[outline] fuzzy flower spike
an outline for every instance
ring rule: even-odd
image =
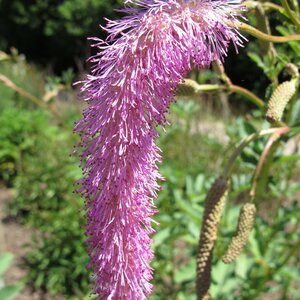
[[[147,299],[153,287],[150,283],[153,271],[149,264],[153,256],[150,236],[154,231],[151,227],[151,217],[156,211],[152,200],[157,196],[159,174],[157,164],[161,159],[160,150],[154,143],[158,135],[154,127],[166,124],[165,114],[174,98],[177,85],[184,77],[193,65],[200,68],[209,66],[213,60],[223,59],[231,41],[236,47],[242,44],[241,37],[236,29],[228,26],[228,21],[234,21],[239,17],[242,9],[241,1],[177,0],[138,0],[128,1],[125,10],[127,16],[117,21],[108,21],[105,30],[109,33],[106,40],[93,39],[100,53],[89,59],[93,65],[90,75],[82,83],[82,91],[88,104],[83,114],[83,119],[76,124],[75,131],[81,135],[83,179],[79,181],[79,191],[86,198],[87,234],[87,241],[90,263],[95,279],[94,291],[100,299],[137,300]]]

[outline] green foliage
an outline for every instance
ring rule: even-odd
[[[17,110],[9,108],[1,113],[5,116],[0,120],[12,126],[1,126],[4,139],[18,149],[23,149],[22,171],[16,170],[13,181],[16,192],[10,211],[20,215],[23,221],[38,229],[29,246],[29,251],[25,261],[29,268],[28,279],[36,288],[41,288],[54,295],[61,294],[67,299],[82,298],[89,292],[89,273],[86,268],[88,258],[84,248],[84,237],[82,228],[84,220],[80,211],[84,204],[72,193],[73,184],[80,175],[74,158],[67,158],[73,142],[68,133],[61,128],[50,124],[48,114],[38,111]],[[195,260],[204,199],[214,177],[218,175],[216,167],[199,155],[198,147],[202,146],[213,158],[222,155],[222,159],[218,164],[218,169],[231,151],[233,145],[246,136],[254,132],[263,125],[259,122],[259,114],[251,120],[238,119],[234,124],[227,126],[227,133],[231,141],[227,146],[195,129],[199,118],[199,104],[193,101],[180,101],[172,107],[172,124],[158,142],[165,152],[165,162],[161,167],[161,171],[166,178],[156,203],[160,211],[154,218],[160,224],[154,237],[154,248],[157,258],[152,262],[155,269],[154,283],[156,287],[152,299],[195,299],[194,285],[195,271]],[[262,138],[251,143],[245,148],[235,169],[236,174],[232,178],[232,189],[229,196],[228,207],[222,221],[213,268],[212,293],[215,299],[253,299],[263,293],[272,294],[274,288],[269,287],[269,282],[276,282],[276,289],[282,292],[289,286],[289,295],[296,294],[293,288],[297,284],[299,276],[297,269],[292,266],[290,261],[282,267],[282,263],[287,257],[284,239],[288,238],[289,247],[293,249],[296,239],[295,232],[288,236],[281,229],[296,226],[298,210],[294,207],[282,207],[276,217],[269,219],[259,215],[246,252],[232,265],[228,266],[223,264],[220,259],[234,231],[239,207],[233,205],[250,188],[251,175],[262,151],[267,138]],[[274,171],[269,185],[270,191],[269,197],[276,199],[288,196],[300,189],[298,183],[287,188],[287,182],[276,183],[281,179],[280,174],[294,174],[296,155],[283,155],[279,152],[275,156]],[[182,148],[176,146],[180,143],[189,144],[189,155],[180,158]],[[273,258],[278,256],[282,258],[275,263]],[[21,146],[25,139],[28,146]],[[208,121],[203,115],[202,122]],[[256,288],[260,282],[259,293]],[[266,270],[261,268],[266,265]]]
[[[34,1],[34,3],[26,4],[21,1],[14,1],[9,5],[2,0],[2,4],[4,8],[12,8],[15,13],[12,17],[17,24],[28,26],[33,29],[42,29],[44,34],[47,36],[53,36],[62,32],[66,32],[73,36],[82,36],[92,27],[94,22],[102,15],[110,15],[112,8],[116,3],[112,1],[95,0],[81,1],[73,0],[59,1],[56,3],[52,1]]]
[[[195,258],[199,235],[200,220],[199,216],[203,214],[203,202],[207,191],[213,179],[209,178],[203,174],[199,174],[195,179],[187,175],[183,186],[180,185],[179,177],[175,176],[171,168],[162,168],[162,174],[168,178],[167,182],[163,184],[163,188],[159,196],[157,203],[160,211],[155,219],[160,225],[157,232],[154,236],[154,249],[156,254],[156,258],[153,263],[155,270],[154,285],[155,283],[156,289],[152,299],[178,299],[194,299],[195,262]]]
[[[1,22],[0,31],[0,49],[8,50],[9,47],[13,46],[19,49],[28,57],[47,65],[50,61],[55,64],[55,69],[61,71],[75,64],[74,58],[81,56],[86,56],[86,37],[104,34],[98,27],[99,23],[103,24],[105,17],[113,18],[115,15],[113,9],[120,6],[120,0],[107,1],[105,0],[89,0],[85,1],[77,0],[55,1],[47,0],[29,1],[29,2],[17,0],[0,0],[0,18]]]
[[[279,294],[281,299],[294,299],[297,290],[300,284],[300,275],[299,268],[294,268],[298,257],[292,257],[291,254],[297,252],[299,248],[299,241],[296,232],[292,230],[299,225],[298,219],[299,211],[299,206],[295,202],[289,207],[281,207],[277,212],[273,211],[272,219],[266,219],[266,216],[260,215],[256,220],[256,224],[251,236],[245,252],[246,254],[241,255],[232,265],[226,265],[219,260],[224,251],[224,245],[227,245],[235,229],[235,224],[238,216],[239,206],[232,207],[228,210],[221,226],[221,231],[217,246],[217,257],[213,267],[212,294],[214,299],[228,300],[241,299],[257,299],[264,294],[270,295]],[[287,228],[289,228],[289,233],[286,233]]]
[[[7,59],[3,61],[0,61],[0,74],[5,76],[18,86],[26,90],[26,91],[39,98],[41,98],[44,92],[44,76],[37,67],[28,64],[25,60],[24,55],[19,55],[16,49],[12,49],[11,54],[7,55]],[[36,107],[28,104],[26,99],[22,96],[11,89],[2,84],[2,81],[0,84],[0,109],[1,111],[9,107],[13,108],[14,107],[30,109]]]
[[[173,172],[177,173],[176,175],[181,177],[183,183],[187,174],[195,176],[201,172],[214,173],[220,165],[221,161],[216,161],[216,165],[208,165],[203,161],[216,158],[219,153],[222,142],[222,132],[223,126],[221,126],[219,133],[213,130],[207,131],[207,129],[219,124],[218,119],[209,115],[205,115],[202,110],[202,105],[198,100],[197,102],[189,99],[179,99],[176,104],[171,105],[170,120],[171,126],[166,127],[166,133],[160,130],[160,138],[157,144],[162,148],[164,155],[163,160],[165,165],[173,170],[170,175],[174,177]],[[205,126],[201,127],[202,123]]]
[[[39,231],[34,237],[30,245],[30,250],[25,259],[26,264],[30,269],[28,276],[28,280],[34,284],[35,288],[42,288],[48,291],[53,295],[60,294],[64,295],[69,298],[75,295],[80,299],[89,292],[89,273],[87,269],[88,257],[84,245],[83,225],[84,221],[83,216],[76,207],[71,205],[56,211],[40,210],[41,213],[47,213],[43,218],[43,224],[40,225]]]
[[[2,112],[0,136],[5,143],[1,143],[1,167],[12,166],[1,173],[6,181],[13,185],[15,192],[14,200],[9,205],[10,213],[19,216],[24,223],[39,228],[30,245],[30,249],[26,259],[26,264],[30,269],[28,280],[34,283],[35,288],[43,288],[54,294],[61,294],[70,295],[75,294],[82,295],[88,292],[88,286],[87,255],[84,248],[83,217],[80,211],[84,205],[73,193],[73,183],[80,177],[80,170],[74,157],[69,159],[69,153],[74,140],[59,128],[49,124],[49,116],[45,113],[38,110],[34,111],[19,110],[10,108]]]
[[[42,222],[44,217],[43,213],[54,211],[58,211],[63,208],[69,205],[78,205],[78,199],[72,195],[73,186],[71,183],[76,181],[80,175],[80,171],[76,166],[77,162],[73,159],[69,158],[69,147],[70,143],[67,143],[66,136],[60,132],[56,127],[52,127],[47,124],[42,133],[36,137],[38,141],[34,144],[35,156],[30,155],[23,157],[21,173],[19,173],[14,185],[16,189],[15,198],[14,202],[10,205],[11,213],[16,214],[21,212],[28,222],[38,225]]]
[[[246,201],[255,167],[267,141],[266,137],[255,140],[247,146],[236,164],[232,178],[231,188],[227,203],[227,208],[222,220],[212,268],[213,270],[211,291],[213,299],[227,300],[242,299],[257,299],[263,295],[281,294],[283,299],[294,299],[300,282],[300,275],[299,268],[295,267],[298,255],[299,245],[297,230],[299,230],[299,206],[296,201],[292,201],[288,204],[282,199],[290,199],[299,189],[299,184],[289,182],[297,170],[295,161],[299,159],[299,155],[291,154],[284,154],[284,143],[277,149],[268,182],[268,192],[259,204],[260,213],[256,219],[255,227],[245,251],[232,265],[226,265],[220,260],[231,238],[234,233],[240,207],[239,202]],[[162,174],[168,179],[164,183],[157,202],[160,211],[155,219],[161,224],[154,236],[154,249],[157,257],[153,263],[155,270],[154,283],[156,287],[155,292],[151,299],[195,299],[194,285],[196,273],[195,266],[195,259],[198,243],[200,222],[203,211],[203,202],[207,192],[213,180],[209,171],[193,176],[187,175],[185,168],[177,169],[166,164],[161,167]],[[235,123],[227,125],[227,133],[230,139],[230,144],[214,152],[215,156],[225,153],[224,161],[235,144],[240,140],[253,133],[260,127],[267,127],[267,123],[259,122],[260,114],[254,112],[255,117],[247,121],[240,117]],[[180,102],[174,110],[180,110],[183,116],[186,116]],[[209,162],[202,161],[202,169],[208,171]],[[168,127],[167,136],[162,139],[168,141]],[[266,208],[271,203],[272,209]],[[164,147],[172,147],[166,143]],[[195,155],[192,149],[191,156]],[[177,128],[175,123],[172,128]]]
[[[9,89],[0,85],[4,92],[1,99],[0,126],[0,155],[1,181],[14,189],[14,199],[9,204],[9,211],[11,215],[16,215],[21,222],[34,228],[34,236],[28,246],[28,253],[25,259],[25,265],[29,271],[27,279],[35,288],[40,288],[52,294],[63,294],[69,298],[76,295],[82,299],[88,292],[88,281],[89,273],[86,267],[88,260],[84,245],[84,219],[82,211],[83,205],[82,201],[77,195],[73,194],[74,184],[80,176],[81,172],[77,166],[79,161],[74,156],[70,156],[75,140],[72,133],[54,123],[49,112],[35,108],[25,99],[16,99],[16,94],[10,93]],[[59,84],[68,84],[72,75],[70,71],[66,72],[63,78],[49,78],[47,82],[43,81],[43,74],[39,74],[40,81],[38,85],[30,85],[32,78],[27,76],[31,68],[26,63],[12,60],[0,65],[0,69],[6,76],[10,76],[18,85],[27,89],[33,94],[41,98],[44,90],[51,90]],[[69,108],[64,115],[67,122],[77,119],[76,109]],[[58,103],[62,112],[65,110],[62,103]],[[32,73],[33,77],[39,75],[35,69]],[[19,72],[22,76],[18,77],[15,72]]]
[[[11,264],[13,259],[13,255],[10,253],[4,253],[0,255],[0,299],[7,300],[13,300],[20,292],[23,288],[25,286],[21,283],[16,283],[12,285],[8,285],[8,286],[3,285],[3,276],[4,274],[8,269]]]
[[[32,111],[21,110],[14,108],[9,108],[0,112],[0,137],[1,141],[0,148],[0,179],[5,181],[7,184],[11,185],[14,178],[15,178],[17,171],[24,172],[24,160],[34,157],[39,154],[41,155],[36,147],[38,143],[45,148],[47,147],[48,140],[50,136],[56,136],[58,132],[57,128],[51,127],[48,126],[48,117],[46,113],[42,111]],[[44,129],[48,127],[48,131]]]

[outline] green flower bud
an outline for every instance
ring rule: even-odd
[[[268,103],[268,107],[266,115],[266,119],[271,123],[281,121],[282,116],[285,108],[288,103],[296,92],[296,85],[297,81],[298,80],[294,79],[293,80],[284,82],[277,87],[273,93]]]
[[[290,63],[285,66],[285,67],[289,75],[293,77],[293,78],[298,77],[299,77],[299,73],[298,68],[297,66],[291,63]]]

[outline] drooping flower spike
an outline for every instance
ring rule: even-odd
[[[88,104],[83,114],[83,119],[76,124],[75,131],[81,135],[82,156],[83,178],[79,183],[79,191],[86,197],[87,240],[90,264],[95,276],[94,292],[98,294],[99,299],[138,300],[146,299],[150,295],[152,288],[151,282],[153,269],[148,265],[153,257],[150,235],[155,231],[151,228],[151,217],[156,211],[152,200],[157,196],[159,174],[157,164],[161,159],[160,150],[154,143],[158,135],[155,129],[157,125],[166,125],[165,115],[174,97],[177,85],[181,81],[193,65],[199,68],[207,67],[215,60],[224,58],[231,41],[236,47],[242,45],[241,37],[235,28],[230,28],[227,23],[238,18],[242,9],[240,0],[229,1],[155,0],[126,1],[126,7],[123,11],[128,15],[119,21],[109,21],[104,29],[108,32],[107,40],[93,39],[100,53],[90,58],[92,65],[91,73],[82,84],[82,91]]]

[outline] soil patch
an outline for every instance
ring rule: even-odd
[[[23,279],[26,274],[26,271],[23,266],[23,259],[26,254],[26,250],[25,246],[30,242],[33,230],[22,225],[14,218],[9,217],[6,211],[6,207],[7,203],[11,200],[13,195],[11,191],[5,188],[0,188],[0,253],[9,252],[13,254],[14,256],[13,262],[9,269],[4,276],[4,281],[5,285],[13,284]],[[62,299],[60,298],[52,297],[40,291],[35,291],[33,292],[31,288],[27,286],[21,292],[14,300],[45,300]]]

